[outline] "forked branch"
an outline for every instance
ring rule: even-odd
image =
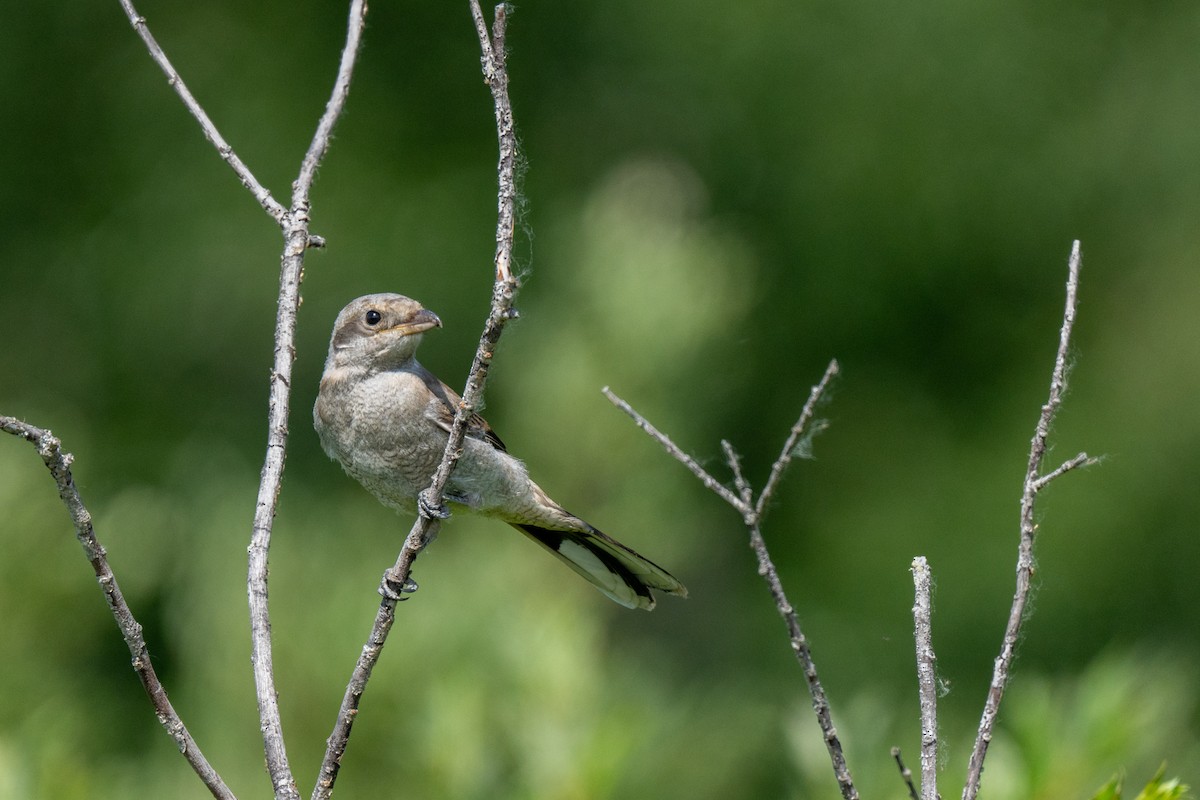
[[[318,165],[328,150],[333,127],[342,113],[361,42],[367,8],[365,0],[351,0],[345,44],[334,86],[293,185],[292,202],[285,220],[285,242],[281,262],[275,333],[274,361],[270,382],[267,448],[259,488],[248,555],[247,585],[252,635],[252,662],[267,764],[277,799],[298,800],[300,795],[286,755],[274,675],[268,600],[268,556],[273,523],[278,505],[286,454],[292,369],[295,358],[295,335],[305,254],[312,241],[309,230],[309,198]]]
[[[741,515],[749,533],[750,543],[758,561],[758,571],[767,583],[776,606],[787,626],[793,651],[802,668],[819,724],[843,798],[849,800],[858,798],[831,715],[829,703],[819,679],[808,642],[800,627],[795,609],[788,599],[761,533],[761,524],[766,508],[788,465],[801,451],[800,445],[814,433],[813,423],[816,407],[839,370],[836,360],[831,361],[819,383],[813,387],[797,421],[793,426],[779,456],[773,464],[767,483],[756,501],[752,488],[745,477],[737,454],[728,442],[721,442],[737,491],[731,491],[660,432],[626,402],[605,387],[602,391],[609,400],[633,419],[635,423],[689,469],[707,487],[723,499]]]
[[[299,793],[287,759],[274,681],[268,600],[267,564],[272,527],[278,504],[287,447],[292,368],[295,357],[295,330],[306,249],[324,243],[309,232],[309,198],[317,169],[328,150],[332,131],[343,110],[360,45],[367,10],[365,0],[351,1],[347,34],[334,87],[294,181],[290,208],[284,208],[263,186],[225,140],[177,72],[130,0],[120,0],[128,19],[202,131],[253,196],[283,230],[285,240],[282,254],[274,343],[274,361],[270,378],[267,449],[261,477],[248,556],[247,586],[252,634],[252,660],[266,760],[276,798],[298,800]]]
[[[1081,261],[1079,241],[1074,241],[1070,255],[1064,314],[1047,403],[1043,405],[1032,440],[1020,505],[1020,537],[1016,570],[1016,588],[1000,652],[995,661],[993,674],[974,746],[970,758],[962,800],[974,800],[978,793],[985,759],[1000,705],[1006,688],[1032,585],[1034,566],[1033,552],[1036,527],[1034,520],[1035,503],[1038,493],[1054,479],[1073,469],[1096,463],[1095,459],[1082,452],[1045,475],[1040,474],[1050,428],[1067,389],[1067,365],[1069,346],[1077,309],[1077,294]]]

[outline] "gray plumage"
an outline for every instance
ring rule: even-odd
[[[418,493],[427,488],[442,457],[460,396],[414,359],[424,331],[442,325],[439,318],[416,301],[397,294],[374,294],[355,299],[343,309],[336,320],[314,411],[314,424],[325,452],[384,504],[401,512],[416,512]],[[666,571],[562,508],[529,478],[523,463],[506,452],[503,442],[477,413],[469,421],[463,452],[447,486],[446,499],[455,506],[507,522],[523,532],[621,605],[650,610],[654,605],[651,588],[686,597],[685,587]]]

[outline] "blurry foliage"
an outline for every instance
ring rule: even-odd
[[[554,497],[681,575],[692,595],[645,615],[619,610],[502,526],[456,519],[416,567],[422,591],[404,607],[357,723],[338,795],[456,797],[835,797],[800,677],[735,517],[600,398],[606,383],[719,473],[719,438],[732,440],[759,484],[809,389],[831,356],[843,365],[812,460],[795,464],[764,530],[821,666],[852,767],[869,796],[900,796],[888,747],[918,752],[908,564],[924,553],[936,576],[934,635],[943,679],[944,792],[960,781],[1012,591],[1020,478],[1054,350],[1070,239],[1083,239],[1084,263],[1072,389],[1053,435],[1053,462],[1086,448],[1106,463],[1060,480],[1040,501],[1039,590],[983,782],[987,797],[1080,797],[1118,770],[1149,775],[1164,758],[1194,785],[1198,753],[1196,564],[1200,562],[1200,315],[1195,222],[1200,214],[1200,8],[1190,3],[884,2],[611,3],[520,6],[509,27],[514,105],[528,163],[520,324],[507,333],[489,394],[488,418]],[[236,792],[260,795],[265,786],[249,665],[243,563],[262,451],[279,237],[189,120],[114,4],[71,1],[7,14],[0,32],[0,240],[0,410],[52,428],[77,456],[76,477],[178,709]],[[322,455],[308,421],[332,318],[348,299],[369,291],[404,291],[437,310],[448,326],[426,340],[422,359],[452,384],[463,380],[488,300],[494,224],[494,129],[465,3],[374,4],[357,83],[314,194],[314,228],[331,246],[310,255],[301,309],[290,456],[272,555],[272,607],[285,729],[299,781],[308,784],[406,522],[377,505]],[[0,440],[0,798],[202,797],[204,793],[154,722],[47,476],[26,444]],[[330,87],[345,14],[336,4],[147,3],[138,7],[237,152],[282,199]]]
[[[1189,787],[1181,783],[1176,779],[1164,780],[1165,764],[1138,794],[1134,800],[1184,800],[1188,797]],[[1093,800],[1120,800],[1123,796],[1123,776],[1117,775],[1096,794]]]

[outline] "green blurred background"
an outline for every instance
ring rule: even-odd
[[[1194,2],[689,2],[525,3],[509,23],[511,91],[525,156],[522,318],[505,336],[489,390],[487,417],[556,499],[671,569],[692,591],[647,615],[619,609],[503,525],[456,518],[418,564],[419,595],[403,606],[353,736],[337,795],[469,798],[832,798],[837,795],[802,680],[737,518],[598,393],[608,384],[725,479],[718,440],[730,439],[760,486],[811,385],[834,356],[844,370],[821,414],[832,423],[780,490],[764,531],[812,644],[851,763],[866,797],[904,796],[887,748],[899,744],[915,768],[919,742],[910,613],[912,557],[927,555],[936,576],[935,637],[942,680],[943,795],[957,795],[1012,593],[1020,485],[1034,423],[1049,383],[1071,239],[1083,240],[1084,266],[1070,394],[1053,433],[1053,464],[1086,449],[1106,462],[1058,481],[1041,501],[1036,595],[984,782],[988,798],[1083,797],[1123,767],[1138,784],[1166,758],[1169,773],[1200,783],[1197,565],[1200,561],[1200,279],[1200,8]],[[0,411],[52,429],[77,456],[76,478],[174,701],[208,756],[242,797],[267,794],[249,664],[244,562],[262,456],[280,236],[183,111],[114,2],[66,2],[9,10],[0,29]],[[403,291],[439,312],[447,327],[427,337],[422,361],[461,386],[488,304],[494,231],[495,133],[466,3],[375,4],[348,109],[314,191],[313,228],[330,246],[308,257],[300,321],[290,454],[271,556],[276,664],[291,761],[307,793],[346,681],[377,607],[376,584],[410,524],[377,504],[322,454],[309,420],[331,322],[345,301],[369,291]],[[7,436],[0,443],[0,798],[206,797],[155,721],[46,473],[30,446]],[[228,140],[282,202],[328,94],[346,20],[341,3],[175,4],[159,1],[138,8]]]

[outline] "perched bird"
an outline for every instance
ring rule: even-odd
[[[460,396],[414,358],[424,332],[442,325],[439,317],[414,300],[396,293],[366,295],[350,302],[337,316],[314,410],[314,424],[325,452],[385,505],[402,512],[416,511],[419,493],[428,487],[443,455]],[[504,444],[481,416],[471,415],[462,453],[444,494],[452,505],[509,523],[527,535],[617,603],[630,608],[652,609],[655,603],[651,588],[686,597],[686,588],[667,571],[565,510],[530,479],[523,463],[508,453]]]

